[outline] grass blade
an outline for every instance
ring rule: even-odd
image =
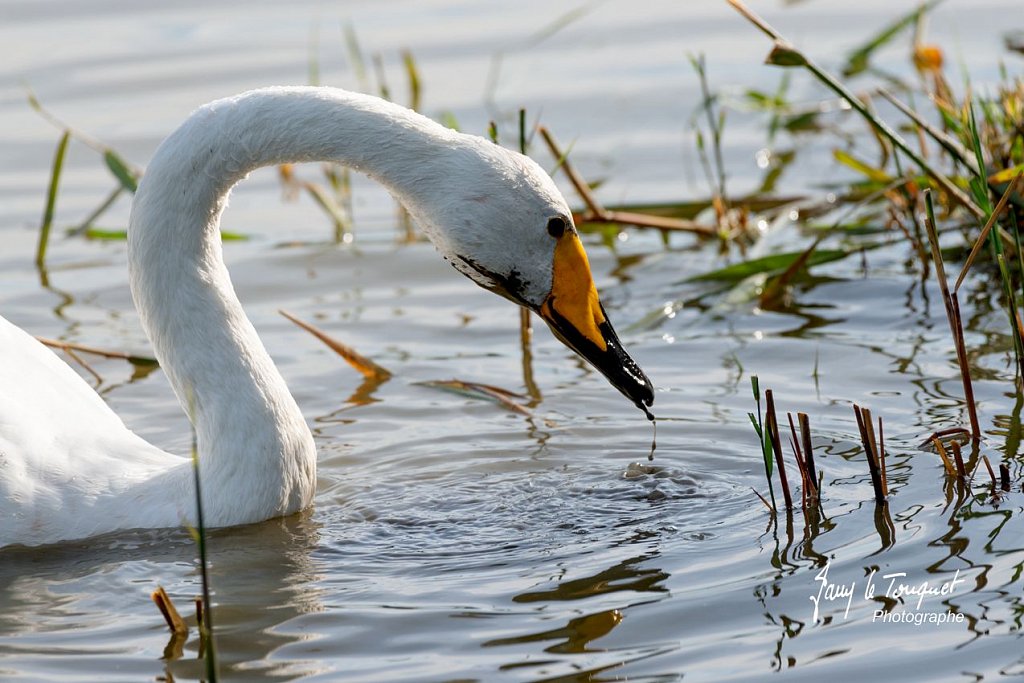
[[[974,397],[959,308],[957,292],[950,292],[944,268],[937,232],[931,190],[926,190],[924,194],[926,207],[925,225],[928,236],[937,278],[945,308],[960,371],[971,427],[971,433],[974,439],[980,438],[981,434]]]
[[[881,96],[914,122],[917,126],[931,137],[959,162],[975,173],[979,173],[974,161],[968,152],[960,143],[945,132],[932,125],[924,119],[915,111],[902,102],[886,89],[882,88],[878,92]]]
[[[760,273],[773,274],[779,272],[783,272],[803,258],[805,267],[836,261],[862,250],[815,250],[808,255],[806,250],[781,253],[753,259],[721,268],[713,271],[688,278],[682,282],[723,281],[738,281]]]
[[[932,0],[909,13],[901,17],[883,29],[863,45],[849,54],[847,62],[842,71],[843,77],[850,77],[861,73],[867,69],[871,57],[874,52],[887,44],[900,33],[907,28],[914,26],[922,15],[939,4],[943,0]]]
[[[892,177],[879,168],[872,167],[867,163],[840,149],[835,149],[832,154],[838,162],[863,175],[873,182],[881,184],[887,184],[893,181]]]
[[[346,21],[342,27],[344,40],[350,63],[362,92],[370,92],[370,86],[366,61],[359,43],[358,37],[354,26],[351,21]]]
[[[392,376],[391,372],[376,363],[370,359],[360,354],[352,348],[334,339],[320,329],[301,320],[284,310],[278,310],[280,314],[299,327],[311,334],[340,356],[363,376],[370,379],[386,380]]]
[[[136,176],[129,168],[127,163],[115,152],[111,149],[106,149],[103,154],[104,160],[108,168],[121,184],[123,188],[134,194],[137,190],[137,185],[138,181]]]
[[[62,135],[57,146],[51,171],[51,175],[44,212],[41,224],[35,262],[36,266],[40,269],[44,267],[49,237],[55,213],[59,183],[67,148],[71,135],[70,130],[65,130]]]
[[[528,409],[516,402],[527,397],[496,386],[455,379],[451,380],[434,380],[418,382],[414,384],[450,392],[473,399],[494,403],[512,412],[528,417],[533,415]]]
[[[985,242],[986,238],[1013,194],[1021,178],[1024,174],[1024,169],[1014,177],[986,222],[973,247],[960,273],[952,291],[957,292]]]
[[[419,74],[412,52],[408,50],[402,50],[402,59],[409,83],[410,101],[409,108],[415,111],[419,111],[421,106],[422,90],[421,80]]]
[[[882,135],[914,162],[920,169],[926,173],[948,194],[955,199],[978,218],[984,218],[986,213],[975,201],[958,187],[947,177],[938,171],[919,154],[894,130],[886,123],[872,113],[864,102],[838,80],[792,46],[776,30],[755,14],[740,0],[726,0],[738,11],[758,28],[772,38],[776,45],[776,51],[780,44],[785,46],[785,50],[799,55],[799,64],[807,68],[821,83],[841,97]]]

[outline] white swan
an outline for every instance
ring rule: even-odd
[[[622,348],[602,309],[568,206],[547,174],[531,160],[478,137],[457,133],[409,110],[376,98],[329,88],[291,87],[261,89],[210,103],[197,110],[157,150],[133,200],[128,235],[129,276],[133,298],[162,367],[197,431],[206,523],[212,527],[245,524],[292,513],[312,503],[317,459],[312,436],[300,411],[236,297],[222,257],[218,223],[232,187],[258,166],[330,159],[380,180],[407,208],[447,261],[479,284],[540,314],[559,338],[605,374],[612,384],[641,408],[653,402],[652,384]],[[131,432],[75,372],[27,334],[0,317],[0,545],[38,545],[125,529],[174,527],[193,519],[194,495],[190,460],[158,449]]]

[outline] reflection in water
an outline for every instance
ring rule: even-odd
[[[819,526],[806,522],[803,537],[794,545],[792,514],[787,515],[785,543],[780,543],[776,524],[771,526],[775,547],[769,563],[778,570],[769,582],[758,585],[753,594],[769,622],[779,628],[769,668],[779,670],[810,664],[848,652],[847,644],[877,635],[883,637],[898,626],[875,623],[877,614],[946,613],[963,616],[963,622],[899,632],[950,643],[951,651],[974,644],[998,655],[996,669],[1006,671],[1020,663],[1006,664],[1005,651],[992,641],[991,635],[1019,633],[1024,616],[1024,601],[1015,588],[1024,572],[1024,538],[1012,522],[1019,509],[1000,509],[1007,494],[991,487],[989,482],[962,480],[947,475],[942,468],[919,467],[910,472],[911,459],[899,456],[890,467],[891,492],[886,504],[872,503],[871,490],[863,476],[838,476],[824,492],[823,503],[832,516]],[[828,568],[827,581],[833,588],[850,585],[852,594],[830,603],[817,624],[809,620],[808,598],[824,586],[821,569]],[[917,594],[888,594],[889,575],[912,587],[938,587],[957,579],[956,591],[926,595],[919,607]],[[980,443],[974,443],[968,453],[967,470],[976,470],[980,462]],[[863,532],[866,521],[872,525],[881,545],[872,551]],[[924,564],[918,554],[921,547],[943,549],[943,554]],[[834,446],[823,450],[856,462],[847,449]],[[856,490],[862,501],[843,502],[848,487]],[[928,670],[940,671],[938,662]]]
[[[168,680],[199,680],[203,671],[192,601],[199,591],[194,542],[183,532],[143,531],[33,549],[9,548],[0,552],[0,658],[13,670],[32,671],[34,658],[43,652],[79,661],[117,655],[125,660],[124,667],[150,680],[161,669]],[[211,532],[209,541],[218,651],[223,673],[228,677],[240,667],[267,680],[289,678],[302,668],[301,663],[274,663],[273,652],[302,636],[281,634],[278,627],[296,616],[322,611],[321,593],[312,586],[322,570],[310,555],[318,542],[318,529],[306,514],[233,530]],[[148,596],[158,583],[165,586],[191,629],[187,640],[168,636],[164,621]],[[116,610],[103,595],[119,595]],[[139,648],[141,633],[147,646]],[[82,643],[81,633],[90,634]]]
[[[533,329],[530,311],[524,308],[520,308],[520,340],[522,364],[523,384],[531,400],[527,405],[532,409],[541,404],[543,397],[534,377],[532,339]]]
[[[656,551],[624,560],[610,567],[581,578],[560,581],[550,589],[521,592],[512,598],[513,603],[536,604],[543,613],[558,613],[560,603],[582,603],[569,614],[578,614],[588,600],[622,592],[627,602],[618,599],[619,606],[569,617],[564,625],[522,634],[491,639],[481,643],[483,647],[512,647],[536,644],[545,645],[542,650],[549,655],[571,655],[566,659],[539,660],[532,647],[525,649],[523,659],[501,665],[501,671],[533,669],[547,680],[582,681],[608,680],[597,678],[598,674],[659,654],[671,651],[675,646],[613,647],[596,647],[592,643],[611,634],[623,621],[626,614],[633,608],[661,600],[669,594],[663,583],[670,577],[668,573],[658,568],[642,566],[659,557]],[[570,671],[574,673],[551,676],[555,671]],[[665,680],[676,680],[674,675]]]
[[[563,641],[545,648],[546,652],[557,654],[571,654],[587,652],[589,643],[606,635],[622,621],[622,612],[617,609],[611,609],[571,619],[566,626],[542,632],[507,638],[501,638],[488,641],[482,644],[486,647],[539,642],[554,640]]]
[[[659,584],[668,578],[668,574],[658,569],[637,567],[636,565],[652,559],[653,555],[645,555],[627,560],[590,576],[562,582],[550,590],[525,592],[514,596],[513,601],[517,603],[523,603],[576,600],[618,591],[655,592],[666,592]]]

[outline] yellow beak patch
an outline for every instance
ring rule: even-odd
[[[540,309],[540,314],[550,323],[560,318],[578,333],[604,352],[607,346],[599,326],[606,322],[592,277],[587,256],[576,233],[567,231],[558,240],[554,251],[552,289]]]

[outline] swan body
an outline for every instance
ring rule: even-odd
[[[134,197],[128,229],[129,282],[136,307],[162,367],[196,430],[205,522],[212,527],[251,523],[295,512],[312,503],[316,477],[316,452],[310,429],[237,298],[222,257],[218,225],[232,187],[257,167],[288,162],[335,161],[380,181],[401,201],[447,261],[479,284],[539,313],[561,340],[600,369],[619,390],[641,407],[654,401],[650,382],[621,346],[602,309],[567,205],[548,175],[530,159],[476,137],[449,130],[416,113],[380,99],[331,88],[265,88],[210,103],[197,110],[158,148]],[[0,317],[0,545],[38,545],[133,528],[164,528],[195,522],[192,459],[160,450],[134,434],[73,370],[22,330]]]

